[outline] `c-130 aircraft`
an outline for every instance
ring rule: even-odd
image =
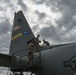
[[[35,36],[34,35],[25,18],[22,11],[18,11],[20,12],[15,13],[14,20],[14,22],[12,30],[11,42],[10,46],[10,50],[9,55],[5,54],[1,54],[0,52],[0,66],[3,67],[8,67],[10,71],[10,75],[11,75],[11,71],[12,73],[12,75],[24,75],[24,72],[31,72],[31,74],[30,75],[34,74],[39,75],[76,75],[76,43],[63,44],[57,45],[45,46],[41,48],[39,48],[39,52],[35,53],[34,54],[34,59],[32,64],[28,64],[27,62],[28,56],[28,51],[27,46]]]

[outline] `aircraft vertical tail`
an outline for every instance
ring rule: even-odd
[[[12,31],[12,35],[11,39],[10,50],[9,54],[11,55],[15,53],[20,51],[28,49],[27,48],[27,43],[31,41],[34,37],[34,35],[32,31],[31,30],[31,29],[28,24],[22,12],[23,11],[18,11],[20,12],[15,13],[14,19],[14,23]],[[24,53],[23,51],[22,55]],[[17,54],[20,55],[22,54]]]

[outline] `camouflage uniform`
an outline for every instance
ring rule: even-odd
[[[50,45],[48,41],[45,41],[43,38],[43,47],[44,45],[49,46]]]
[[[29,43],[28,47],[28,51],[29,63],[32,63],[34,58],[34,48],[35,50],[34,45],[31,41],[31,43]]]
[[[34,38],[34,44],[36,48],[36,52],[38,52],[40,46],[39,43],[40,42],[42,41],[38,41],[40,40],[38,38]]]

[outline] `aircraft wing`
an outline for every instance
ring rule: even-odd
[[[0,66],[5,67],[10,67],[12,58],[12,56],[5,54],[1,54],[0,52]]]

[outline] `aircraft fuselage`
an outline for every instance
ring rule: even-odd
[[[36,64],[34,65],[38,64],[36,65],[40,64],[41,65],[41,68],[40,69],[36,69],[34,72],[36,75],[74,75],[76,70],[76,44],[72,44],[74,45],[70,45],[56,48],[52,49],[48,49],[48,50],[41,51],[41,56],[40,57],[42,58],[38,59],[35,59],[34,63]],[[18,68],[21,68],[25,66],[26,68],[27,64],[27,57],[25,57],[20,60],[22,60],[22,64],[21,67]],[[19,59],[17,59],[15,64],[16,66],[17,69],[18,63],[20,63]],[[28,71],[30,71],[29,68]],[[33,71],[33,67],[32,70]],[[40,60],[40,63],[39,62]]]
[[[49,49],[41,52],[41,66],[42,68],[40,70],[36,71],[36,75],[75,75],[76,71],[76,44],[72,45],[70,45],[63,47],[53,49]]]

